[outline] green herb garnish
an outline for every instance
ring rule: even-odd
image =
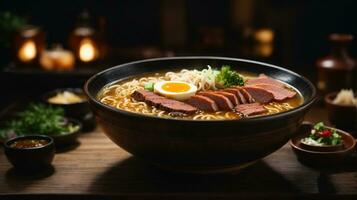
[[[71,133],[79,129],[79,126],[69,123],[65,117],[63,109],[58,107],[47,106],[43,104],[36,104],[32,103],[23,111],[17,114],[17,118],[7,123],[5,127],[0,133],[0,137],[5,138],[12,134],[19,136],[24,135],[38,134],[49,135],[58,135]]]
[[[236,85],[239,86],[243,86],[244,84],[244,80],[240,74],[235,71],[231,70],[230,71],[230,66],[226,65],[223,65],[220,70],[216,77],[216,82],[218,87],[221,88],[225,88]]]
[[[341,135],[339,135],[335,129],[331,129],[326,127],[323,122],[318,122],[320,123],[315,124],[312,130],[311,131],[311,135],[310,133],[309,138],[313,140],[319,144],[324,145],[332,145],[334,146],[342,143],[342,139]]]
[[[320,123],[316,123],[313,128],[317,131],[321,131],[325,129],[325,126],[323,122],[318,122]]]
[[[148,91],[154,91],[154,87],[155,83],[151,82],[150,83],[146,83],[144,86],[144,89]]]
[[[12,35],[18,30],[26,24],[26,22],[25,18],[19,16],[13,13],[6,11],[4,12],[0,12],[0,33],[2,33],[1,37],[0,38],[0,46],[6,47],[10,47],[11,43]]]

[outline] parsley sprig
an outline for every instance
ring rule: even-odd
[[[0,130],[0,137],[4,139],[8,138],[10,134],[11,135],[17,135],[17,136],[34,134],[51,135],[58,135],[70,133],[80,128],[69,123],[65,117],[64,111],[62,108],[49,106],[42,104],[36,103],[38,104],[32,103],[25,110],[21,112],[17,113],[17,118],[8,122],[5,127]]]
[[[216,82],[220,89],[221,88],[226,88],[232,86],[243,86],[244,84],[244,80],[242,76],[238,73],[236,71],[230,70],[230,66],[226,65],[223,65],[220,70],[216,77]]]
[[[317,142],[321,144],[330,145],[334,145],[334,146],[342,143],[342,139],[341,135],[339,135],[335,129],[330,129],[325,126],[323,122],[318,122],[320,123],[315,124],[309,137]]]

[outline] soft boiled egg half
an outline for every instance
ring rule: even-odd
[[[160,94],[165,97],[181,101],[189,99],[192,96],[197,92],[197,87],[194,85],[186,82],[176,81],[162,81],[154,84],[154,92]]]

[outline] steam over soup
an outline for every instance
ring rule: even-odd
[[[160,72],[152,74],[141,75],[124,81],[116,81],[104,87],[99,93],[97,97],[101,102],[115,108],[141,114],[169,118],[180,118],[198,120],[213,120],[236,119],[266,115],[269,115],[282,112],[292,109],[302,104],[303,99],[300,93],[290,85],[274,79],[263,74],[257,75],[231,70],[229,66],[222,66],[220,70],[213,69],[209,65],[207,69],[199,70],[195,69],[191,70],[184,69],[178,72]]]

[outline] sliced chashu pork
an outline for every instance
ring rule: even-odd
[[[203,111],[211,112],[215,112],[218,111],[218,107],[216,103],[216,102],[209,98],[205,96],[199,95],[194,95],[190,97],[191,98],[187,100],[187,103]]]
[[[259,114],[261,114],[267,112],[267,110],[261,104],[257,103],[251,103],[249,104],[242,104],[235,107],[236,112],[240,113],[246,116],[254,115]]]
[[[205,96],[209,98],[215,102],[218,106],[219,110],[232,110],[234,107],[233,103],[226,97],[224,95],[218,94],[213,91],[207,91],[203,92],[199,92],[198,94],[204,96]]]
[[[219,91],[214,91],[214,93],[219,94],[220,94],[226,97],[232,102],[233,106],[235,106],[239,104],[240,104],[238,99],[236,95],[222,90],[217,90]]]
[[[241,88],[237,87],[228,88],[223,90],[226,92],[228,92],[232,94],[236,95],[237,98],[239,102],[239,104],[253,103],[254,101],[254,100],[251,95]]]
[[[261,74],[258,78],[248,79],[245,84],[247,86],[243,87],[259,102],[263,103],[267,103],[273,100],[281,101],[290,98],[294,97],[297,93],[288,89],[285,84],[281,82],[271,78],[263,74]],[[272,95],[274,99],[269,100]],[[265,90],[266,92],[262,91]],[[272,94],[267,94],[270,93]]]
[[[267,103],[271,102],[274,98],[274,95],[270,92],[265,89],[254,86],[244,86],[243,88],[253,97],[256,102],[263,103]]]
[[[294,97],[296,94],[297,93],[288,89],[273,85],[269,84],[257,84],[253,86],[256,87],[262,88],[273,94],[275,100],[280,101],[290,98]]]
[[[245,83],[246,86],[249,86],[259,84],[267,84],[274,85],[280,87],[285,87],[285,84],[281,82],[267,76],[263,74],[262,74],[257,78],[248,79]]]
[[[137,90],[131,95],[135,100],[140,101],[142,101],[166,111],[171,112],[179,112],[189,114],[194,114],[197,110],[197,108],[190,105],[186,103],[166,98],[158,95],[152,92],[143,90]]]

